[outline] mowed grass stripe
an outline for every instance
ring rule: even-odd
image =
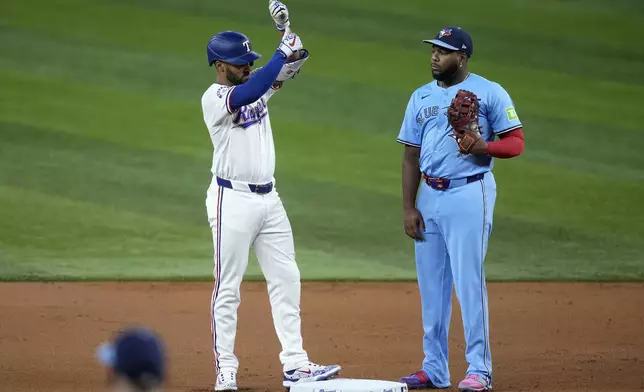
[[[7,173],[2,179],[3,183],[22,187],[85,202],[89,202],[165,219],[175,223],[199,226],[206,225],[204,197],[210,181],[209,164],[208,159],[197,159],[167,152],[135,149],[121,145],[63,133],[53,132],[37,128],[8,123],[0,123],[2,134],[3,153],[0,160]]]
[[[193,104],[115,89],[111,89],[29,75],[29,74],[0,70],[0,81],[4,88],[0,90],[0,117],[7,121],[27,124],[58,131],[79,134],[89,137],[119,143],[133,147],[152,149],[170,149],[175,152],[190,154],[197,156],[208,156],[211,150],[208,134],[204,129],[200,105],[196,102]]]
[[[138,256],[164,256],[192,258],[204,255],[204,251],[210,250],[205,241],[210,233],[197,226],[182,224],[162,216],[155,216],[136,213],[118,206],[89,202],[46,191],[23,188],[18,186],[1,184],[1,198],[5,207],[2,211],[2,244],[10,249],[14,247],[24,247],[27,254],[37,254],[43,263],[47,256],[92,257],[117,259]]]
[[[0,186],[2,204],[18,212],[1,219],[2,249],[0,253],[0,275],[3,280],[44,279],[210,279],[212,270],[212,246],[209,240],[210,231],[189,226],[180,226],[155,217],[143,216],[120,209],[15,187]],[[355,276],[363,279],[412,278],[413,266],[409,263],[401,263],[402,268],[397,265],[379,265],[377,261],[350,251],[337,253],[335,249],[309,249],[298,242],[297,251],[299,264],[305,279],[345,279]],[[251,279],[261,278],[261,272],[253,256],[246,275]],[[26,202],[30,205],[30,209],[21,208]]]
[[[172,233],[172,227],[153,219],[150,226],[142,230],[139,218],[128,213],[122,213],[111,210],[99,213],[104,207],[70,201],[48,195],[41,195],[14,188],[2,187],[3,204],[17,206],[10,201],[17,203],[29,202],[34,208],[32,218],[21,216],[19,222],[29,226],[30,231],[37,227],[49,242],[53,230],[57,236],[54,245],[38,244],[37,255],[33,248],[21,253],[21,260],[1,265],[3,276],[9,270],[15,278],[24,277],[41,278],[50,275],[67,279],[101,279],[113,277],[128,279],[163,278],[182,278],[209,279],[209,242],[199,235],[182,230]],[[578,274],[591,279],[642,278],[642,272],[639,262],[639,251],[626,253],[613,243],[597,238],[585,238],[576,233],[542,225],[532,225],[527,222],[507,222],[497,218],[496,238],[505,240],[493,240],[487,264],[489,279],[574,279]],[[413,256],[401,254],[396,263],[384,268],[387,274],[378,274],[367,269],[384,270],[369,255],[352,255],[351,251],[334,253],[331,249],[337,249],[334,240],[328,243],[327,248],[313,251],[298,239],[305,230],[295,224],[299,262],[306,278],[321,279],[360,277],[364,279],[409,277],[413,268]],[[49,223],[44,223],[38,213],[39,207],[56,212]],[[251,261],[249,276],[259,277],[255,262]],[[3,226],[11,231],[3,233],[3,238],[10,238],[17,225]],[[597,240],[603,247],[594,250],[586,245]],[[542,246],[526,248],[521,245],[525,240]],[[12,244],[3,247],[3,256],[12,251]],[[26,239],[33,247],[37,232]],[[608,257],[611,261],[610,269],[601,266]],[[80,212],[84,218],[80,221],[72,218]],[[106,243],[105,238],[114,239],[123,236],[113,243]],[[519,264],[513,258],[518,254],[523,254]],[[193,234],[192,242],[180,236]],[[546,238],[555,233],[557,238]],[[110,233],[110,227],[119,231]]]
[[[445,10],[441,12],[441,5],[432,5],[429,13],[427,5],[417,2],[398,2],[394,8],[388,2],[384,8],[371,1],[366,8],[362,2],[354,1],[331,2],[305,1],[289,5],[296,30],[304,34],[308,46],[311,33],[330,37],[338,46],[347,41],[379,43],[383,47],[379,53],[364,51],[352,58],[367,67],[371,64],[394,62],[405,57],[395,57],[390,50],[400,48],[417,51],[421,40],[431,37],[442,27],[448,25],[460,25],[470,30],[475,37],[476,57],[493,58],[526,67],[547,68],[571,75],[582,75],[589,79],[606,79],[621,82],[643,84],[644,78],[638,70],[644,65],[644,52],[619,39],[619,37],[642,34],[639,24],[624,24],[624,20],[633,18],[628,12],[614,12],[615,8],[588,9],[580,10],[559,2],[551,2],[546,6],[539,3],[498,3],[498,8],[472,1],[467,3],[475,17],[461,13],[453,17]],[[161,10],[177,14],[226,19],[231,27],[240,20],[252,26],[265,24],[267,19],[265,9],[252,1],[222,4],[189,1],[177,2],[170,0],[137,0],[118,3],[156,11]],[[613,58],[610,73],[597,65],[606,54]],[[593,28],[599,23],[612,23],[618,27],[607,32]],[[542,20],[552,21],[545,29]],[[398,67],[405,70],[407,60]],[[603,46],[601,54],[597,50],[598,44]]]
[[[168,251],[164,252],[157,247],[145,248],[150,239],[132,236],[132,227],[128,228],[130,236],[113,246],[112,257],[106,257],[105,244],[95,240],[90,234],[106,237],[105,222],[100,219],[93,220],[99,233],[93,233],[92,226],[62,219],[70,225],[52,223],[52,227],[48,227],[39,219],[32,221],[21,219],[23,223],[31,223],[30,227],[39,226],[43,229],[55,229],[60,233],[58,246],[55,250],[40,246],[36,252],[32,249],[20,251],[20,259],[6,258],[14,249],[3,244],[0,271],[4,279],[203,279],[210,279],[210,262],[205,246],[207,241],[201,242],[201,257],[189,248],[191,243],[183,240],[176,243],[176,249],[168,247],[169,239],[155,235]],[[556,231],[560,242],[545,240],[541,235],[553,233],[549,227],[521,224],[513,225],[497,221],[497,225],[502,227],[501,231],[510,232],[520,240],[514,243],[494,241],[486,263],[488,275],[491,280],[577,279],[580,275],[587,279],[599,280],[614,279],[642,279],[642,274],[637,251],[617,258],[610,243],[602,242],[604,248],[594,251],[579,241],[580,236],[566,231]],[[347,253],[336,254],[319,250],[313,251],[305,246],[298,245],[298,259],[305,279],[390,279],[413,278],[413,258],[401,256],[397,264],[390,267],[377,266],[371,258],[347,257]],[[62,213],[71,213],[67,208],[76,210],[80,207],[88,217],[95,217],[77,201],[61,209],[61,198],[34,196],[24,191],[2,187],[3,203],[7,202],[7,195],[14,194],[20,202],[27,200],[38,208],[41,201],[48,209],[54,207]],[[525,235],[531,242],[543,244],[544,248],[520,248],[522,255],[519,265],[516,260],[506,261],[503,256],[516,257]],[[248,273],[249,278],[261,278],[255,261],[251,261]],[[116,223],[121,224],[127,221],[122,215],[109,212]],[[87,245],[100,245],[99,255],[93,254]],[[612,266],[608,268],[602,266],[609,256]],[[153,230],[162,231],[156,223]],[[83,230],[83,236],[78,235],[79,228]],[[79,224],[77,230],[73,230],[75,224]],[[506,237],[500,233],[497,237]]]

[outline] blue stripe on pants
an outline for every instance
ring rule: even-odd
[[[214,310],[219,291],[221,276],[221,240],[222,214],[223,196],[224,188],[220,186],[218,190],[217,207],[217,215],[216,224],[217,240],[215,246],[215,283],[211,300],[211,307],[210,311],[211,315],[211,332],[213,340],[213,352],[216,372],[219,372],[219,354],[217,351],[217,343],[216,339],[217,337]]]

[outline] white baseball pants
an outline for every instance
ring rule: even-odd
[[[240,301],[240,286],[248,263],[250,248],[254,248],[261,269],[266,281],[275,329],[282,348],[279,357],[285,371],[294,369],[309,360],[303,348],[301,332],[300,303],[301,290],[299,269],[295,261],[294,243],[291,226],[280,198],[275,189],[266,194],[252,193],[242,186],[233,189],[220,186],[214,181],[207,193],[206,204],[209,222],[212,230],[214,247],[214,287],[211,299],[211,328],[215,366],[217,373],[221,369],[237,371],[239,363],[234,351],[237,323],[237,311]]]

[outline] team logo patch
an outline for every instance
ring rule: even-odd
[[[439,38],[441,38],[445,36],[450,36],[452,33],[452,29],[444,28],[439,33],[438,39]]]
[[[512,121],[518,119],[518,116],[516,112],[514,107],[509,107],[505,109],[506,117],[507,115],[508,120]]]
[[[227,93],[230,88],[229,86],[221,86],[217,91],[217,95],[219,98],[223,98]]]

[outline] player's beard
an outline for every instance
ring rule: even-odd
[[[226,77],[231,84],[235,85],[239,85],[245,83],[248,79],[248,75],[245,74],[240,77],[239,77],[229,70],[227,70],[226,73]]]
[[[432,71],[433,78],[438,81],[447,82],[455,79],[456,75],[458,72],[459,68],[457,62],[454,62],[454,63],[444,70],[438,73],[434,71]]]

